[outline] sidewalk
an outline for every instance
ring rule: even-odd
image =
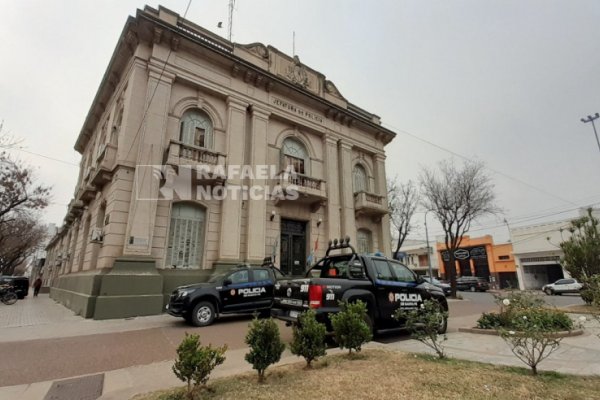
[[[103,383],[100,400],[123,400],[131,398],[133,395],[183,385],[172,373],[173,360],[103,372]],[[591,375],[600,375],[600,339],[595,335],[600,333],[600,328],[595,321],[587,321],[584,335],[563,339],[558,350],[540,364],[540,370],[555,371],[568,374]],[[500,337],[459,332],[452,332],[447,335],[448,339],[445,343],[448,356],[456,358],[500,365],[526,367],[511,352],[510,348]],[[10,386],[0,388],[0,400],[43,400],[54,382],[48,381],[26,385]],[[374,341],[363,347],[374,349],[381,348],[407,352],[416,352],[432,354],[431,350],[424,345],[406,336],[396,336],[378,341]],[[243,359],[248,349],[237,349],[227,351],[227,358],[224,364],[216,368],[211,377],[216,378],[252,371],[251,366]],[[278,365],[302,362],[301,358],[291,355],[287,349]],[[340,353],[340,349],[329,349],[328,354]]]
[[[137,394],[144,393],[177,386],[183,386],[183,382],[177,379],[172,370],[173,361],[165,361],[152,364],[108,371],[104,375],[102,395],[97,399],[104,400],[126,400]],[[0,400],[44,400],[54,381],[47,381],[24,385],[0,387]],[[227,350],[226,361],[215,369],[211,375],[211,379],[234,375],[252,371],[251,365],[245,361],[244,357],[248,349]],[[303,362],[302,358],[293,355],[286,349],[278,366],[299,362]],[[347,351],[336,349],[328,349],[328,354],[336,354]],[[72,400],[62,398],[58,400]]]
[[[0,328],[3,332],[0,336],[0,342],[8,342],[43,339],[60,338],[148,329],[172,325],[173,318],[166,314],[136,318],[105,320],[93,320],[80,317],[62,305],[49,298],[48,294],[41,294],[36,299],[30,296],[10,306],[1,305],[0,310]]]

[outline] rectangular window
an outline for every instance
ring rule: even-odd
[[[394,279],[387,261],[383,260],[373,260],[375,268],[377,275],[377,279],[390,281],[394,280]]]
[[[500,255],[499,258],[499,260],[509,260],[510,258],[510,256],[506,255]]]
[[[271,280],[270,276],[268,271],[263,269],[257,269],[259,270],[254,270],[253,273],[254,281],[264,281]]]
[[[396,276],[396,280],[402,282],[415,282],[416,280],[414,273],[405,266],[399,263],[395,262],[390,262],[390,265]]]

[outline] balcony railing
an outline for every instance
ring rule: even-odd
[[[212,151],[208,149],[192,145],[182,143],[182,142],[171,140],[169,145],[167,157],[167,163],[175,165],[185,164],[187,160],[198,164],[213,165],[225,165],[226,155]]]
[[[364,192],[359,192],[354,194],[354,200],[355,212],[357,215],[366,215],[370,216],[375,219],[377,219],[384,215],[388,213],[387,205],[385,203],[385,197],[380,195]]]
[[[312,189],[317,190],[321,190],[323,181],[319,179],[300,174],[283,173],[282,177],[287,183],[295,185],[300,187]]]

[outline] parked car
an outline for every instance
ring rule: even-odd
[[[471,276],[463,276],[456,279],[457,290],[474,292],[478,291],[483,292],[487,291],[489,289],[489,285],[488,281],[484,278]]]
[[[578,293],[582,289],[583,285],[573,278],[566,279],[560,279],[553,283],[543,286],[542,289],[547,295],[560,295],[564,293]]]
[[[423,276],[422,278],[427,282],[443,290],[445,296],[449,296],[451,293],[451,286],[447,283],[441,281],[435,278],[432,278],[428,276]]]
[[[333,332],[330,316],[340,311],[340,301],[354,302],[360,300],[366,303],[367,309],[366,321],[373,332],[403,328],[403,321],[396,320],[393,316],[397,309],[409,310],[419,308],[425,300],[430,299],[438,302],[443,310],[448,310],[448,303],[441,288],[428,283],[400,262],[378,255],[358,254],[349,243],[349,237],[343,240],[330,242],[324,258],[308,271],[305,278],[279,281],[275,286],[275,300],[271,312],[272,316],[285,322],[290,325],[297,324],[299,315],[309,309],[314,309],[318,321],[326,325],[328,332]],[[447,328],[447,319],[440,316],[439,332],[444,333]],[[351,250],[351,253],[331,255],[332,250]]]
[[[241,265],[227,272],[213,277],[208,282],[189,285],[179,287],[173,291],[165,310],[170,314],[177,317],[183,317],[187,323],[196,326],[206,326],[212,324],[215,319],[224,314],[245,314],[257,312],[268,313],[273,303],[273,289],[276,282],[284,278],[284,274],[270,263],[266,262],[261,267],[253,267]]]
[[[0,284],[6,284],[12,286],[19,299],[24,299],[28,295],[29,285],[29,278],[22,276],[14,276],[2,275],[0,278]]]

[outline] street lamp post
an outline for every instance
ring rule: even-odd
[[[427,214],[430,210],[425,211],[424,221],[426,237],[427,257],[428,263],[428,267],[430,279],[433,279],[433,275],[431,259],[431,254],[429,244],[428,232],[427,223]]]
[[[588,115],[587,119],[585,118],[581,118],[581,120],[583,123],[587,123],[591,122],[593,127],[594,132],[597,142],[600,151],[600,142],[595,126],[594,120],[600,118],[600,114],[598,113],[597,113],[593,116]]]

